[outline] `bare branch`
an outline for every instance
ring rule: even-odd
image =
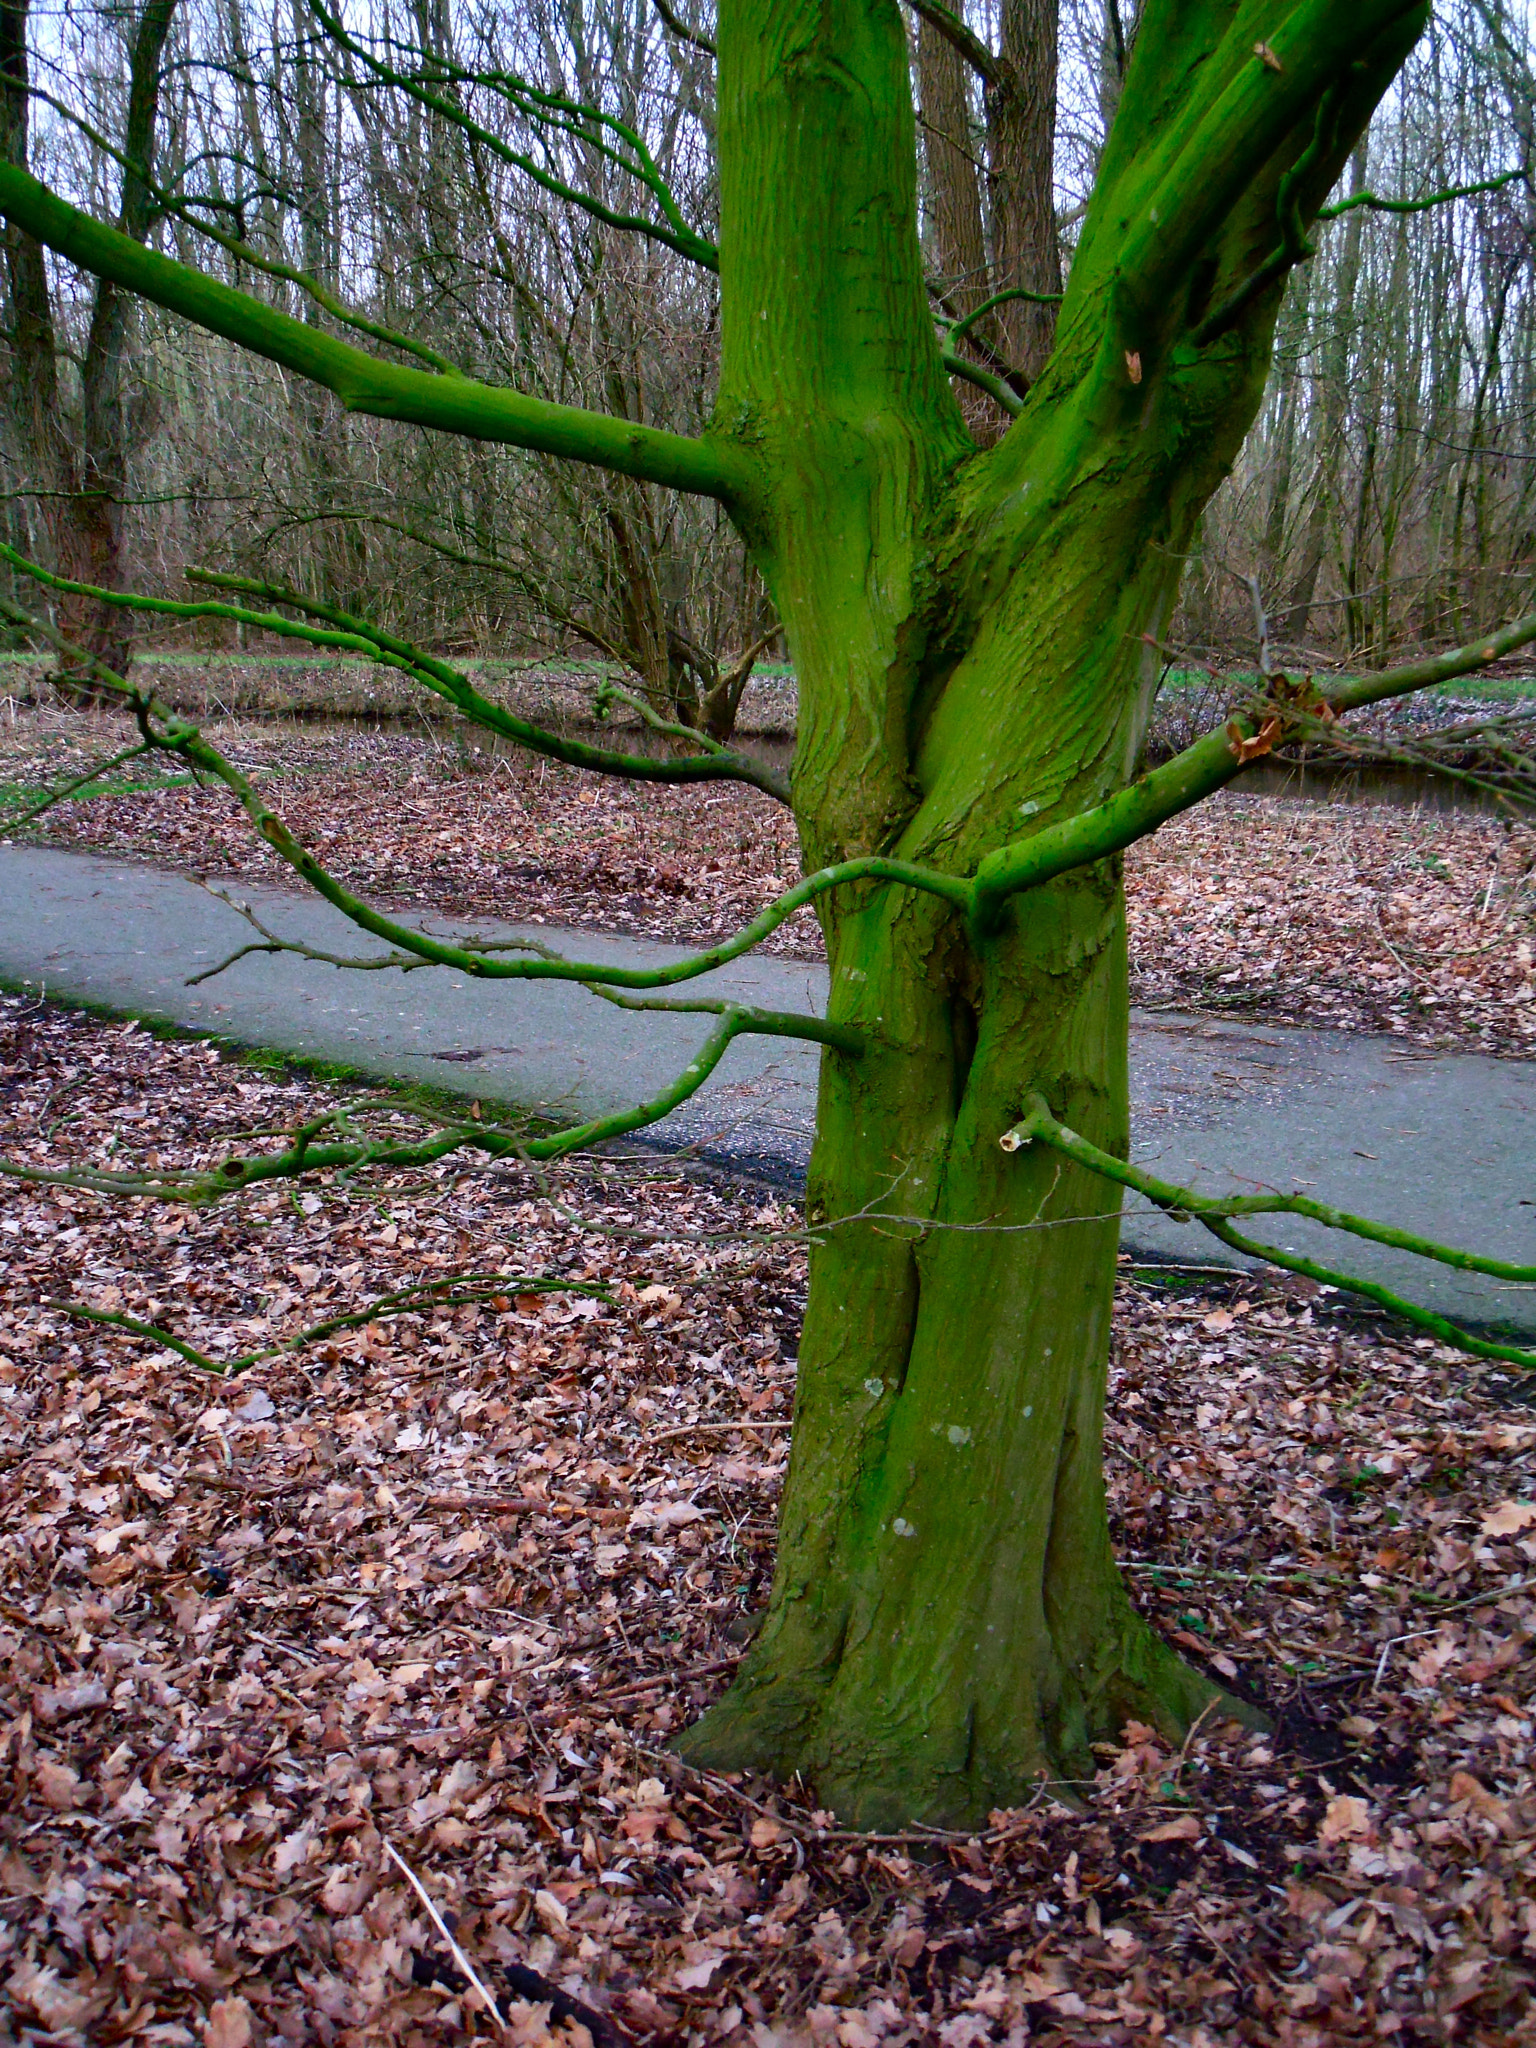
[[[716,54],[716,46],[709,37],[688,27],[670,5],[668,0],[654,0],[657,13],[666,27],[675,35],[713,58]]]
[[[1059,1122],[1039,1095],[1029,1098],[1024,1118],[998,1141],[1006,1152],[1015,1152],[1037,1140],[1094,1173],[1139,1193],[1177,1220],[1195,1220],[1233,1249],[1370,1299],[1464,1351],[1536,1370],[1536,1353],[1478,1338],[1431,1310],[1416,1305],[1378,1285],[1247,1238],[1230,1227],[1230,1218],[1266,1214],[1294,1214],[1368,1241],[1400,1249],[1454,1268],[1521,1284],[1536,1284],[1536,1267],[1479,1257],[1400,1229],[1357,1217],[1300,1195],[1209,1196],[1161,1180],[1110,1155]]]
[[[755,466],[734,446],[670,433],[578,407],[555,404],[466,377],[443,376],[388,363],[146,246],[79,211],[15,165],[0,163],[0,214],[64,258],[332,391],[349,411],[401,420],[490,442],[519,446],[719,500],[738,512],[753,506],[759,493]]]
[[[455,125],[496,156],[526,174],[545,189],[613,227],[642,234],[711,270],[718,268],[718,250],[689,227],[646,144],[635,129],[598,108],[534,86],[528,81],[506,72],[471,72],[435,52],[431,57],[435,84],[476,83],[496,86],[521,114],[578,138],[643,183],[660,205],[667,225],[622,212],[562,180],[470,118],[455,101],[429,89],[429,84],[395,69],[354,38],[322,0],[306,1],[334,43],[368,68],[373,75]],[[630,155],[626,156],[601,139],[604,128],[618,135]]]

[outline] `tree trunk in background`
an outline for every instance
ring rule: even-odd
[[[60,560],[61,493],[69,487],[73,454],[61,425],[56,339],[45,257],[40,243],[8,221],[4,227],[9,349],[5,392],[18,454],[29,465],[35,498],[21,500],[30,531],[48,535],[48,546],[41,551]],[[30,171],[30,105],[28,97],[27,0],[0,0],[0,152],[7,163]]]
[[[42,251],[29,237],[8,226],[6,251],[12,323],[10,391],[13,420],[55,561],[64,574],[107,588],[122,588],[122,524],[131,438],[125,384],[137,303],[108,281],[97,281],[81,372],[82,412],[78,442],[66,430],[57,365],[58,342]],[[149,169],[154,153],[162,55],[176,0],[147,0],[130,47],[128,106],[122,147],[130,163]],[[27,0],[0,0],[0,102],[5,160],[28,167]],[[59,628],[91,654],[123,673],[132,653],[126,614],[93,600],[65,597],[59,601]],[[124,170],[118,227],[137,242],[146,241],[156,214],[145,178]],[[69,696],[89,702],[95,694],[87,679],[63,670],[54,679]]]
[[[1284,556],[1295,456],[1301,375],[1297,352],[1306,333],[1313,272],[1309,265],[1293,273],[1281,315],[1277,339],[1275,379],[1278,384],[1264,532],[1259,571],[1266,600],[1272,605],[1276,594],[1272,584]]]
[[[1057,108],[1059,0],[1003,0],[1000,75],[987,97],[994,253],[993,290],[1021,288],[1049,295],[1061,292],[1062,272],[1054,193],[1054,146]],[[997,309],[1002,351],[1031,385],[1039,376],[1054,342],[1057,312],[1055,305],[1015,301]]]
[[[1349,397],[1348,385],[1365,208],[1357,208],[1344,218],[1344,240],[1337,267],[1331,305],[1332,324],[1323,353],[1321,373],[1321,411],[1310,490],[1311,498],[1303,552],[1284,618],[1276,623],[1277,636],[1297,645],[1305,642],[1320,569],[1326,549],[1330,511],[1336,503]],[[1368,160],[1368,140],[1363,137],[1351,160],[1350,194],[1364,190]]]
[[[956,47],[926,20],[919,20],[917,42],[919,86],[924,128],[924,145],[933,220],[933,244],[938,281],[957,314],[967,314],[988,295],[989,283],[979,174],[973,150],[966,66]]]
[[[81,443],[72,535],[73,575],[108,590],[124,587],[122,540],[131,434],[125,378],[137,319],[136,301],[106,280],[97,285],[81,376],[83,405]],[[124,155],[152,175],[163,55],[177,0],[148,0],[136,26],[131,51]],[[109,605],[76,599],[76,617],[59,621],[63,630],[114,671],[125,674],[131,655],[130,614]],[[146,242],[156,215],[146,178],[125,169],[118,225],[137,242]],[[84,697],[94,694],[84,678],[75,686]]]

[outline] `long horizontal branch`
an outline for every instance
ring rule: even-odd
[[[83,663],[96,681],[127,700],[134,710],[146,749],[172,754],[224,784],[238,800],[258,833],[301,879],[355,925],[395,946],[399,954],[424,964],[446,966],[481,980],[563,980],[605,995],[616,989],[651,990],[694,978],[750,949],[803,903],[849,880],[905,879],[962,904],[969,901],[969,884],[903,863],[867,857],[805,879],[731,941],[663,968],[644,970],[570,961],[530,942],[518,942],[538,958],[498,959],[495,948],[474,948],[441,941],[381,914],[352,893],[301,845],[247,777],[197,730],[41,622],[0,598],[0,615],[13,617]],[[627,1002],[633,1008],[681,1009],[718,1015],[729,1037],[745,1033],[811,1041],[856,1058],[866,1049],[864,1035],[853,1028],[801,1013],[777,1012],[718,998],[679,1004]],[[295,951],[343,967],[402,967],[402,959],[354,962],[277,939],[253,917],[266,942],[241,951]]]
[[[674,434],[573,406],[554,404],[466,377],[441,375],[388,363],[136,241],[75,208],[13,164],[0,164],[0,214],[71,262],[332,391],[348,410],[561,457],[721,501],[735,510],[752,504],[758,480],[746,458],[729,446]]]
[[[1412,214],[1466,198],[1499,191],[1512,183],[1530,176],[1529,166],[1520,168],[1465,185],[1447,187],[1418,199],[1384,197],[1368,191],[1361,191],[1321,208],[1316,217],[1320,221],[1330,221],[1359,208],[1398,214]]]
[[[0,1176],[30,1185],[63,1186],[118,1196],[145,1197],[202,1206],[256,1186],[324,1172],[354,1173],[367,1168],[397,1169],[432,1165],[457,1152],[471,1150],[493,1157],[548,1162],[601,1145],[659,1122],[703,1087],[736,1037],[744,1035],[819,1037],[846,1053],[860,1049],[852,1034],[816,1020],[731,1003],[690,1006],[718,1012],[718,1022],[686,1066],[657,1093],[643,1101],[539,1137],[473,1120],[442,1126],[422,1138],[394,1140],[347,1135],[322,1142],[319,1131],[338,1122],[338,1112],[301,1129],[282,1152],[227,1157],[211,1168],[163,1169],[145,1173],[84,1167],[38,1167],[0,1156]]]
[[[298,876],[354,924],[404,953],[431,964],[450,967],[478,980],[568,981],[596,989],[656,990],[698,978],[752,950],[800,908],[836,888],[870,880],[901,883],[941,896],[962,910],[970,907],[971,885],[898,860],[869,855],[818,871],[796,884],[728,940],[663,967],[644,969],[550,957],[505,959],[485,950],[440,941],[386,916],[356,897],[297,841],[249,780],[192,728],[171,728],[158,744],[223,781],[241,803],[260,835]],[[776,1035],[800,1035],[853,1052],[863,1047],[856,1034],[807,1016],[796,1034],[774,1027]]]
[[[724,778],[749,783],[786,805],[791,801],[788,779],[766,764],[680,723],[661,719],[652,707],[611,682],[605,687],[637,710],[646,724],[661,735],[697,746],[697,754],[656,758],[579,742],[515,716],[480,693],[462,671],[371,622],[288,587],[214,571],[188,569],[187,580],[260,596],[324,621],[339,632],[360,635],[377,650],[376,658],[396,667],[448,698],[468,720],[575,767],[637,779],[675,783]],[[597,636],[574,620],[566,623],[598,645]],[[624,666],[631,666],[605,641],[603,649]]]
[[[1456,679],[1536,641],[1536,612],[1527,613],[1501,629],[1440,655],[1327,687],[1324,694],[1335,713],[1347,712]]]
[[[885,856],[862,856],[815,872],[790,888],[731,938],[662,969],[640,970],[558,960],[495,961],[482,951],[446,945],[382,916],[354,897],[295,841],[245,777],[192,728],[173,723],[154,743],[211,772],[236,794],[257,828],[290,867],[353,922],[414,957],[486,979],[561,979],[635,989],[668,987],[710,972],[750,951],[800,909],[837,888],[876,881],[909,887],[949,902],[983,941],[995,928],[1007,901],[1078,867],[1120,852],[1232,781],[1252,759],[1268,751],[1288,726],[1317,723],[1305,701],[1271,699],[1240,713],[1099,805],[988,854],[970,880]],[[1451,652],[1317,691],[1311,702],[1334,713],[1362,707],[1465,675],[1536,639],[1536,612]],[[0,615],[10,616],[90,665],[98,680],[138,704],[141,694],[41,622],[0,599]],[[1,543],[0,556],[34,573],[26,560]],[[167,600],[141,600],[148,606],[174,608]],[[311,632],[280,620],[280,629]]]
[[[302,625],[279,614],[211,600],[185,602],[108,589],[55,575],[0,541],[0,558],[43,587],[121,608],[185,620],[218,619],[395,667],[452,705],[467,719],[539,754],[589,772],[670,784],[730,780],[748,783],[787,804],[789,787],[778,771],[748,755],[705,740],[706,751],[692,756],[656,757],[592,745],[521,718],[481,694],[461,671],[363,620],[294,591],[241,578],[190,572],[213,584],[258,592],[325,621],[321,626]],[[16,622],[59,644],[47,626],[19,609],[10,615]],[[132,692],[132,687],[107,669],[98,676],[108,689]]]
[[[1347,1291],[1360,1294],[1469,1353],[1536,1369],[1536,1353],[1478,1338],[1443,1317],[1371,1281],[1339,1272],[1245,1236],[1231,1227],[1231,1218],[1273,1213],[1296,1214],[1339,1231],[1414,1254],[1460,1270],[1524,1284],[1536,1284],[1536,1267],[1480,1257],[1406,1231],[1360,1218],[1299,1195],[1209,1196],[1162,1180],[1108,1154],[1057,1120],[1039,1095],[1029,1098],[1024,1117],[999,1140],[1004,1151],[1015,1152],[1038,1141],[1100,1176],[1140,1194],[1176,1220],[1196,1220],[1221,1241],[1242,1252]]]
[[[418,1283],[378,1298],[361,1309],[331,1316],[271,1344],[223,1361],[214,1359],[160,1325],[78,1301],[54,1301],[46,1305],[66,1315],[161,1343],[191,1364],[215,1377],[233,1378],[255,1364],[293,1354],[341,1331],[400,1316],[485,1302],[504,1295],[571,1293],[612,1303],[610,1290],[587,1283],[516,1274],[463,1274]]]

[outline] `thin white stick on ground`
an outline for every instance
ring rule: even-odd
[[[494,1997],[449,1929],[437,1907],[410,1866],[387,1839],[381,1837],[385,1852],[408,1880],[449,1949],[455,1961],[499,2026],[504,2029],[507,2024]]]

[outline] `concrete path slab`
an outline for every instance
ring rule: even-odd
[[[564,1120],[604,1112],[652,1095],[679,1071],[709,1027],[706,1018],[630,1015],[581,991],[548,983],[478,984],[448,970],[354,975],[289,956],[255,956],[199,989],[184,984],[252,935],[235,912],[183,874],[48,849],[0,845],[0,982],[399,1079],[420,1081]],[[1185,1185],[1295,1187],[1342,1207],[1511,1260],[1536,1264],[1536,1064],[1467,1055],[1420,1056],[1385,1038],[1142,1014],[1132,1020],[1133,1157],[1152,1171]],[[813,1130],[817,1050],[780,1041],[739,1039],[702,1093],[649,1135],[784,1185],[802,1182]],[[1469,1277],[1279,1218],[1272,1241],[1348,1267],[1453,1315],[1536,1334],[1536,1291]],[[827,981],[822,967],[767,957],[741,961],[692,986],[778,1008],[821,1008]],[[313,945],[357,955],[370,944],[318,898],[239,886],[272,928]],[[1139,1259],[1227,1262],[1230,1256],[1205,1233],[1129,1204],[1124,1242]],[[453,925],[497,938],[529,934],[585,960],[650,964],[679,956],[681,948],[480,921]]]

